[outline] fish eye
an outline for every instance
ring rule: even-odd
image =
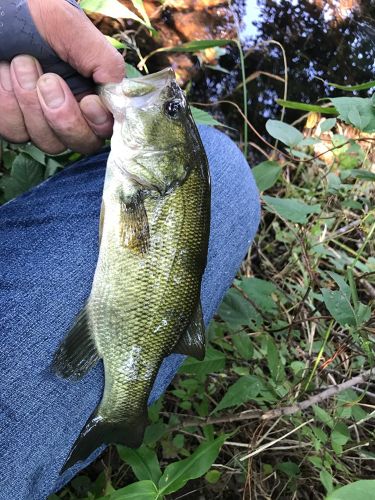
[[[170,118],[175,119],[177,118],[180,112],[183,108],[183,104],[181,101],[173,100],[171,101],[167,101],[164,106],[164,109],[166,113]]]

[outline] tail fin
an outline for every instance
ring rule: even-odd
[[[104,444],[108,444],[113,443],[122,444],[131,448],[137,448],[142,444],[145,428],[148,425],[147,408],[141,415],[133,416],[129,419],[115,422],[106,420],[95,412],[91,416],[75,442],[65,463],[60,472],[61,474],[78,462],[86,460],[95,450]]]

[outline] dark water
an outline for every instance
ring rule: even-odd
[[[285,49],[288,65],[288,99],[310,103],[314,103],[320,98],[327,96],[351,95],[338,90],[316,78],[321,78],[327,82],[352,85],[375,79],[375,1],[343,0],[339,1],[301,0],[247,0],[245,4],[237,4],[236,8],[241,21],[242,31],[242,40],[246,57],[246,77],[260,71],[281,77],[285,76],[284,65],[281,50],[275,45],[264,45],[260,43],[272,39],[281,43]],[[192,98],[204,102],[211,102],[225,98],[242,105],[242,89],[235,89],[241,81],[238,52],[235,48],[231,48],[219,60],[220,65],[229,70],[230,75],[206,69],[195,82],[192,88]],[[263,135],[265,119],[280,116],[281,107],[275,104],[275,98],[283,98],[284,88],[283,82],[263,74],[247,84],[248,93],[249,119]],[[229,105],[221,105],[216,111],[219,116],[224,113],[226,123],[236,127],[241,134],[241,120]],[[286,121],[291,121],[299,117],[302,113],[287,111]],[[370,90],[354,94],[361,96],[367,96]],[[250,132],[250,140],[255,140],[255,136]]]

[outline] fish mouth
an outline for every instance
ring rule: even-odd
[[[141,97],[159,91],[159,92],[175,80],[175,74],[172,68],[168,67],[158,72],[152,74],[131,78],[124,78],[121,83],[112,83],[101,85],[99,88],[99,94],[106,100],[110,95],[126,97]]]

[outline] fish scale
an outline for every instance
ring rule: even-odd
[[[177,85],[172,70],[165,71],[103,87],[102,98],[114,115],[114,128],[103,193],[100,230],[100,250],[91,292],[85,307],[55,355],[54,366],[57,375],[80,379],[101,357],[103,361],[105,382],[102,400],[83,428],[62,470],[86,458],[101,444],[114,442],[136,447],[141,444],[147,420],[147,400],[163,359],[174,351],[203,359],[205,341],[200,299],[201,280],[206,263],[210,220],[210,183],[207,159],[184,95]]]

